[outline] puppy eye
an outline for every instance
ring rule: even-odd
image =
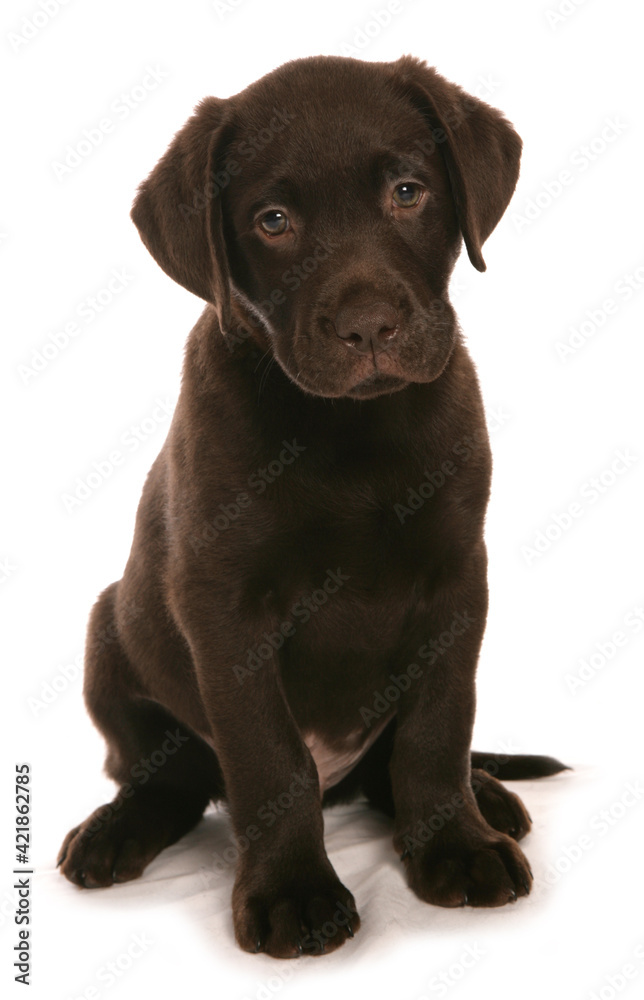
[[[289,221],[286,215],[282,212],[278,210],[274,210],[266,213],[259,219],[259,224],[264,233],[271,236],[282,235],[289,227]]]
[[[392,197],[395,205],[401,208],[408,208],[415,207],[420,202],[423,191],[421,185],[411,182],[407,182],[398,185],[394,190]]]

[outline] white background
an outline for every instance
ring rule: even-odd
[[[23,993],[13,981],[13,768],[27,760],[33,772],[33,982],[30,995],[40,998],[213,996],[230,998],[343,996],[553,998],[639,996],[644,975],[641,846],[642,633],[628,614],[644,604],[641,519],[643,470],[641,345],[644,272],[642,229],[641,31],[637,5],[626,0],[565,1],[558,21],[555,2],[403,2],[384,28],[353,53],[370,60],[391,60],[410,52],[506,112],[525,141],[521,178],[512,204],[484,250],[489,271],[479,275],[462,255],[453,281],[453,299],[478,368],[488,410],[504,416],[492,435],[495,469],[488,525],[491,607],[480,667],[476,747],[552,753],[576,768],[554,779],[517,785],[536,822],[525,846],[537,879],[531,898],[492,912],[425,907],[407,890],[383,820],[356,805],[326,815],[329,856],[356,897],[364,925],[355,940],[330,957],[287,963],[245,955],[234,946],[229,907],[232,869],[204,884],[198,869],[229,843],[226,816],[212,813],[191,836],[156,860],[140,882],[90,893],[75,889],[52,869],[65,831],[113,793],[101,770],[104,745],[83,711],[79,666],[87,615],[97,593],[123,572],[142,483],[169,425],[156,400],[176,400],[185,337],[202,309],[199,301],[167,278],[147,254],[128,216],[133,193],[201,97],[231,95],[287,59],[319,53],[342,54],[385,3],[238,0],[222,13],[206,0],[177,3],[71,0],[21,42],[40,7],[32,0],[2,6],[3,175],[1,208],[3,472],[0,606],[3,617],[3,704],[0,857],[0,975],[14,997]],[[123,464],[70,513],[62,499],[116,448]],[[53,165],[108,115],[115,127],[79,164],[59,179]],[[90,322],[78,318],[88,298],[106,286],[113,269],[126,270],[128,284]],[[25,374],[52,338],[75,320],[81,329],[37,374]],[[148,66],[166,75],[125,118],[120,96],[150,80]],[[583,324],[587,335],[564,362],[555,348]],[[583,511],[557,539],[553,521],[575,501]],[[568,681],[592,656],[596,672],[573,691]],[[133,428],[154,415],[145,440],[127,447]],[[551,538],[532,559],[525,551],[548,526]],[[145,935],[140,957],[127,956],[136,934]],[[617,453],[627,451],[629,464],[611,472]],[[601,478],[601,495],[587,486],[594,476]],[[601,321],[606,298],[616,309]],[[113,983],[104,968],[117,962]]]

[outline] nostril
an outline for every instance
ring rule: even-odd
[[[347,345],[361,353],[385,350],[397,335],[399,318],[397,310],[386,302],[378,302],[365,306],[345,306],[338,311],[335,322],[336,333]]]
[[[397,327],[382,326],[376,335],[380,343],[385,344],[389,343],[396,336],[397,332]]]

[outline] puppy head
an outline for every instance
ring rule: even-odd
[[[517,181],[522,142],[500,113],[445,80],[424,64],[408,56],[389,64],[322,56],[288,63],[227,101],[207,97],[177,136],[138,194],[131,215],[152,255],[172,278],[217,307],[223,332],[233,336],[239,319],[257,341],[270,347],[285,373],[303,390],[321,396],[367,398],[436,379],[446,366],[458,331],[447,293],[448,280],[464,239],[472,264],[483,271],[482,246],[504,213]]]

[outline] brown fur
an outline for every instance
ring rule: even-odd
[[[132,551],[122,579],[101,594],[89,625],[85,689],[88,710],[108,743],[107,770],[120,786],[116,799],[69,833],[61,852],[62,872],[79,886],[99,886],[136,877],[158,852],[195,825],[209,801],[227,800],[236,835],[250,846],[240,854],[233,897],[234,926],[240,947],[283,957],[334,950],[360,926],[352,895],[337,878],[324,851],[321,805],[363,794],[395,819],[394,842],[417,896],[444,906],[504,904],[530,891],[531,871],[516,842],[531,826],[522,803],[495,779],[508,761],[470,752],[476,663],[488,608],[483,525],[490,484],[490,456],[479,386],[448,298],[448,280],[464,239],[473,266],[484,271],[482,247],[504,212],[517,181],[521,141],[503,116],[410,56],[389,64],[323,57],[290,62],[229,100],[205,98],[140,189],[131,214],[147,247],[167,274],[208,303],[187,344],[182,389],[169,436],[148,477],[139,508]],[[558,761],[513,760],[509,776],[559,770]],[[275,236],[259,225],[270,211],[288,215],[289,228]],[[394,197],[413,197],[422,189],[418,205],[400,205]],[[162,761],[152,773],[144,761]]]

